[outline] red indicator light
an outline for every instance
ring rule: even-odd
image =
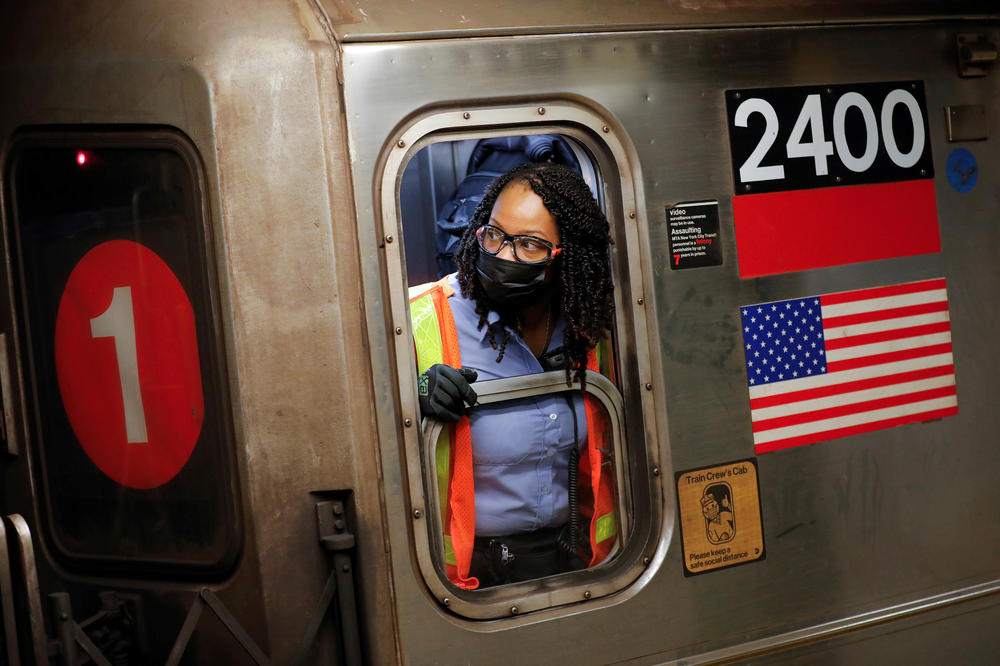
[[[76,161],[78,165],[82,166],[86,164],[87,160],[87,154],[83,151],[78,151],[76,155]]]

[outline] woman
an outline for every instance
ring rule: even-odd
[[[582,177],[565,167],[546,163],[517,166],[496,180],[486,192],[463,239],[457,256],[458,272],[434,284],[412,289],[411,309],[421,377],[418,384],[422,415],[454,422],[443,445],[446,454],[447,478],[438,484],[444,501],[445,548],[449,579],[462,587],[475,588],[535,578],[596,564],[606,556],[614,542],[613,492],[600,450],[609,451],[603,418],[593,401],[579,392],[544,395],[468,410],[477,400],[470,382],[564,369],[568,383],[574,378],[584,384],[586,369],[596,369],[593,348],[609,334],[613,313],[613,294],[608,260],[609,226]]]

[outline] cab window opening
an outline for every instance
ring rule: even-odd
[[[418,376],[417,387],[422,416],[447,423],[434,432],[425,431],[424,443],[433,442],[425,464],[434,471],[428,506],[436,506],[441,556],[448,580],[462,589],[481,589],[590,568],[609,561],[621,548],[621,442],[607,407],[581,387],[601,378],[621,400],[614,383],[613,308],[614,299],[610,261],[611,228],[604,214],[600,175],[585,149],[569,135],[535,135],[434,142],[415,153],[403,174],[399,194]],[[550,384],[531,395],[505,398],[502,392],[486,400],[475,390],[504,382],[513,387],[542,372],[550,374]],[[491,244],[472,232],[487,223],[496,228]],[[539,246],[550,251],[531,254]]]

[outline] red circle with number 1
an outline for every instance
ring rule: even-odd
[[[122,485],[139,489],[156,488],[176,476],[190,457],[199,435],[205,413],[194,314],[186,292],[167,264],[149,248],[132,241],[116,240],[103,243],[88,251],[71,272],[59,303],[55,334],[55,358],[60,394],[73,431],[87,454],[104,473]]]

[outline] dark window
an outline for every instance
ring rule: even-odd
[[[202,213],[203,182],[195,150],[180,134],[169,131],[72,132],[54,131],[26,133],[16,140],[6,175],[11,212],[10,239],[20,297],[17,304],[32,420],[32,438],[40,475],[46,526],[57,555],[69,567],[134,574],[163,569],[203,576],[220,575],[234,564],[242,539],[229,409],[208,237]]]

